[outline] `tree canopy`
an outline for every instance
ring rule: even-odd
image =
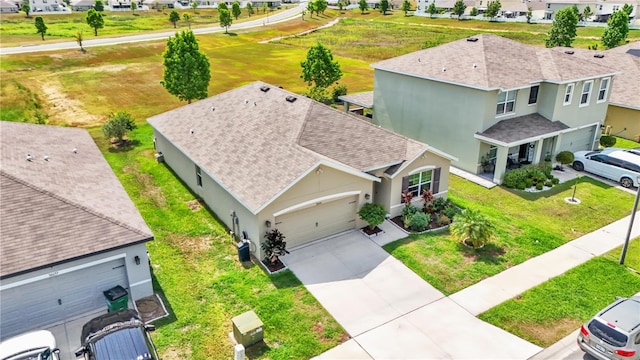
[[[254,11],[253,7],[250,2],[248,4],[247,2],[246,8],[249,18],[254,12]]]
[[[359,6],[360,11],[361,9],[361,14],[365,14],[363,13],[368,10],[368,5],[366,1],[367,0],[360,0],[358,4]]]
[[[173,23],[174,28],[176,28],[176,25],[179,20],[180,20],[180,16],[178,12],[174,10],[173,9],[169,15],[169,21]]]
[[[401,10],[404,11],[405,17],[411,9],[411,4],[408,0],[404,0],[402,4]]]
[[[582,14],[582,18],[585,22],[586,21],[593,15],[593,11],[591,9],[589,5],[586,5],[584,9],[583,10]]]
[[[551,28],[545,41],[546,48],[549,48],[558,46],[567,47],[571,47],[572,43],[577,35],[576,31],[578,20],[578,18],[574,10],[570,7],[563,8],[557,12]]]
[[[386,10],[387,12],[389,8],[389,4],[388,0],[381,0],[380,3],[380,11],[384,14],[382,15],[386,15]]]
[[[316,0],[315,2],[315,6],[316,14],[322,13],[323,15],[328,6],[328,2],[325,0]]]
[[[627,13],[628,16],[630,16],[633,11],[633,5],[629,4],[624,4],[622,10]]]
[[[163,54],[163,64],[165,68],[161,85],[166,88],[169,93],[176,96],[181,100],[186,100],[189,104],[194,99],[202,99],[207,97],[207,91],[210,80],[210,66],[209,61],[205,55],[199,51],[198,43],[192,31],[189,30],[176,33],[175,37],[172,37],[167,40],[167,46]]]
[[[94,36],[98,36],[98,29],[100,29],[104,27],[104,20],[102,14],[94,9],[89,9],[87,13],[86,20],[87,24],[94,29]]]
[[[125,112],[119,112],[110,114],[108,120],[102,127],[103,132],[108,139],[116,139],[117,143],[121,143],[128,132],[133,130],[137,128],[134,120],[129,113]]]
[[[313,83],[316,87],[327,88],[331,85],[336,82],[343,76],[338,62],[333,60],[332,52],[319,42],[317,44],[311,47],[307,53],[306,60],[302,62],[301,61],[302,73],[300,77],[309,85]]]
[[[436,7],[434,2],[431,2],[427,9],[426,8],[426,12],[430,14],[430,17],[434,16],[432,15],[438,12],[437,8]]]
[[[501,4],[499,0],[495,0],[497,1],[492,1],[488,4],[486,12],[485,11],[484,16],[493,19],[497,16],[501,8]]]
[[[228,6],[227,6],[226,2],[222,1],[218,3],[218,9],[219,11],[223,9],[226,10],[228,10]]]
[[[93,8],[97,11],[100,12],[104,11],[104,3],[100,0],[96,0]]]
[[[29,17],[31,9],[31,7],[28,0],[25,0],[21,5],[21,9],[25,12],[27,18],[28,17]]]
[[[459,20],[461,20],[461,16],[464,14],[466,7],[463,0],[457,0],[454,5],[453,12],[456,16],[457,15]]]
[[[41,35],[43,41],[47,30],[47,26],[46,26],[42,17],[41,16],[37,16],[35,19],[35,26],[37,30],[37,33]]]
[[[240,4],[238,1],[234,1],[232,5],[232,14],[237,21],[238,18],[241,14],[241,9]]]
[[[228,29],[231,25],[233,20],[230,11],[226,9],[223,9],[219,10],[219,18],[220,26],[225,28],[225,33],[228,33]]]
[[[615,47],[619,45],[626,40],[627,36],[629,32],[629,17],[627,13],[623,10],[618,10],[609,18],[608,23],[608,27],[604,31],[602,38],[602,42],[606,49],[610,49]]]
[[[136,14],[135,13],[135,11],[137,8],[137,3],[134,1],[132,1],[130,5],[130,7],[132,11],[132,13]]]

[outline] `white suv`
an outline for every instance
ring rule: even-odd
[[[585,352],[600,360],[636,360],[640,359],[640,296],[636,296],[629,298],[619,298],[614,302],[601,311],[589,321],[582,326],[578,335],[577,342],[580,348]]]
[[[58,360],[59,349],[56,346],[56,341],[54,336],[51,332],[44,330],[39,330],[22,334],[0,342],[0,360]]]
[[[578,171],[586,171],[620,183],[624,187],[638,186],[637,178],[640,176],[640,155],[623,149],[615,148],[606,148],[608,149],[593,151],[581,151],[574,153],[574,157],[573,168]]]

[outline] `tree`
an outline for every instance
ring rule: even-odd
[[[192,8],[194,13],[196,13],[196,11],[199,5],[197,1],[193,1],[191,4],[191,8]]]
[[[132,1],[130,5],[131,9],[133,14],[135,14],[135,12],[137,8],[137,3]]]
[[[102,1],[103,0],[96,0],[93,8],[97,11],[99,12],[103,12],[104,10],[104,5]]]
[[[571,7],[572,10],[580,22],[581,13],[578,8],[576,4],[573,4]]]
[[[567,47],[571,47],[572,43],[576,37],[576,31],[578,20],[578,18],[572,8],[567,7],[558,11],[552,25],[545,42],[546,47],[549,48],[558,46]]]
[[[358,213],[359,217],[364,221],[368,223],[369,229],[373,230],[378,225],[385,221],[387,211],[385,209],[382,205],[374,203],[365,203]]]
[[[386,10],[387,12],[389,8],[389,4],[388,0],[381,0],[380,3],[380,12],[382,12],[384,16],[385,14],[386,16]]]
[[[43,41],[47,30],[47,26],[46,26],[42,17],[41,16],[37,16],[35,19],[35,26],[39,35],[40,33]]]
[[[223,10],[228,10],[228,6],[227,6],[226,2],[223,1],[218,3],[218,9],[219,11],[225,9]]]
[[[342,1],[338,1],[338,5],[339,11],[341,11],[342,13],[344,6],[344,5]]]
[[[408,0],[404,0],[402,4],[401,10],[404,11],[405,16],[407,16],[408,13],[411,9],[411,4]]]
[[[366,1],[367,0],[359,0],[359,8],[361,11],[361,15],[365,13],[364,12],[368,10],[368,5]]]
[[[527,23],[531,23],[532,13],[532,9],[533,11],[532,7],[528,7],[527,9],[526,18]]]
[[[622,10],[614,12],[612,16],[608,20],[608,27],[604,31],[602,38],[602,42],[606,49],[610,49],[615,47],[619,45],[626,40],[627,36],[629,32],[629,18],[626,12]]]
[[[94,9],[89,9],[87,13],[86,20],[87,24],[94,29],[94,36],[98,36],[98,29],[103,28],[104,26],[104,20],[102,14]]]
[[[183,19],[186,23],[187,21],[188,28],[190,29],[191,14],[190,16],[188,13],[184,13],[183,15]]]
[[[248,4],[247,2],[246,8],[249,18],[254,12],[254,11],[253,7],[250,2]]]
[[[433,14],[437,13],[438,11],[436,7],[434,2],[431,2],[426,11],[426,12],[430,14],[430,18],[434,17],[433,16]]]
[[[28,0],[22,3],[21,8],[25,13],[27,18],[28,16],[29,18],[30,14],[31,8],[29,3]]]
[[[323,15],[324,13],[328,6],[328,2],[325,0],[316,0],[315,3],[315,8],[316,14],[322,13]]]
[[[470,16],[474,16],[473,17],[477,16],[479,12],[477,8],[476,7],[472,7],[472,9],[470,11]]]
[[[495,0],[497,1],[492,1],[488,3],[487,9],[485,13],[484,14],[485,17],[489,17],[490,19],[494,19],[498,14],[501,8],[501,4],[499,0]]]
[[[240,4],[238,1],[234,1],[232,5],[232,13],[236,21],[241,14],[241,12]]]
[[[557,162],[561,164],[561,169],[563,165],[571,164],[575,160],[574,155],[571,151],[566,151],[566,150],[558,153],[555,158]]]
[[[629,4],[624,4],[622,10],[623,11],[629,16],[630,16],[633,11],[633,6]]]
[[[232,17],[230,11],[226,9],[223,9],[219,10],[219,18],[220,26],[225,28],[225,34],[228,33],[228,29],[230,25],[231,27],[232,21]]]
[[[583,10],[582,14],[582,18],[584,21],[588,21],[589,18],[593,15],[593,11],[591,9],[589,5],[587,5]]]
[[[121,144],[123,140],[127,133],[137,128],[135,122],[129,113],[125,112],[119,112],[110,114],[107,122],[102,126],[102,130],[106,137],[110,140],[115,138],[117,144]]]
[[[80,51],[84,52],[86,51],[83,47],[83,32],[84,31],[80,30],[74,35],[74,37],[80,47]]]
[[[261,243],[261,247],[264,253],[264,258],[263,262],[268,263],[274,264],[278,262],[279,257],[290,253],[286,249],[286,243],[284,240],[286,237],[276,228],[275,228],[265,234],[265,241]]]
[[[454,221],[449,228],[451,235],[464,243],[472,246],[476,249],[481,247],[492,238],[495,232],[495,227],[486,217],[477,211],[469,209],[465,209],[454,217]]]
[[[300,77],[309,85],[313,83],[315,87],[327,88],[331,85],[339,80],[342,76],[340,66],[337,61],[333,61],[333,57],[331,51],[325,47],[318,41],[316,45],[311,47],[307,53],[306,60],[302,62],[301,61],[302,73]]]
[[[307,9],[310,13],[310,17],[313,18],[313,13],[316,9],[316,5],[314,1],[309,1],[307,7]]]
[[[180,20],[180,16],[178,12],[174,10],[172,10],[169,16],[169,21],[173,23],[174,29],[176,28],[176,25],[179,20]]]
[[[167,47],[163,53],[163,64],[165,68],[163,76],[162,86],[166,88],[169,93],[176,96],[182,101],[186,100],[189,104],[194,99],[202,99],[207,97],[207,90],[210,79],[210,65],[206,56],[200,52],[196,38],[191,30],[176,33],[175,37],[170,37],[167,41]]]
[[[454,5],[453,12],[454,14],[458,16],[458,20],[461,20],[461,16],[464,14],[466,7],[466,6],[463,1],[464,0],[457,0]]]

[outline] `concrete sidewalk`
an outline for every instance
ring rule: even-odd
[[[630,215],[602,228],[571,241],[555,249],[517,265],[460,291],[449,297],[475,316],[523,292],[565,272],[589,260],[595,256],[599,256],[623,244],[627,233],[630,220]],[[636,226],[632,229],[631,238],[640,237],[640,226]]]

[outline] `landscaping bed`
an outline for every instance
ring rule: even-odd
[[[518,296],[479,315],[481,319],[506,330],[539,346],[547,347],[563,338],[578,328],[598,312],[614,301],[616,296],[629,297],[640,291],[640,276],[636,270],[640,270],[640,240],[636,239],[630,243],[625,264],[636,271],[634,271],[618,264],[621,248],[616,249],[600,257],[595,258]]]

